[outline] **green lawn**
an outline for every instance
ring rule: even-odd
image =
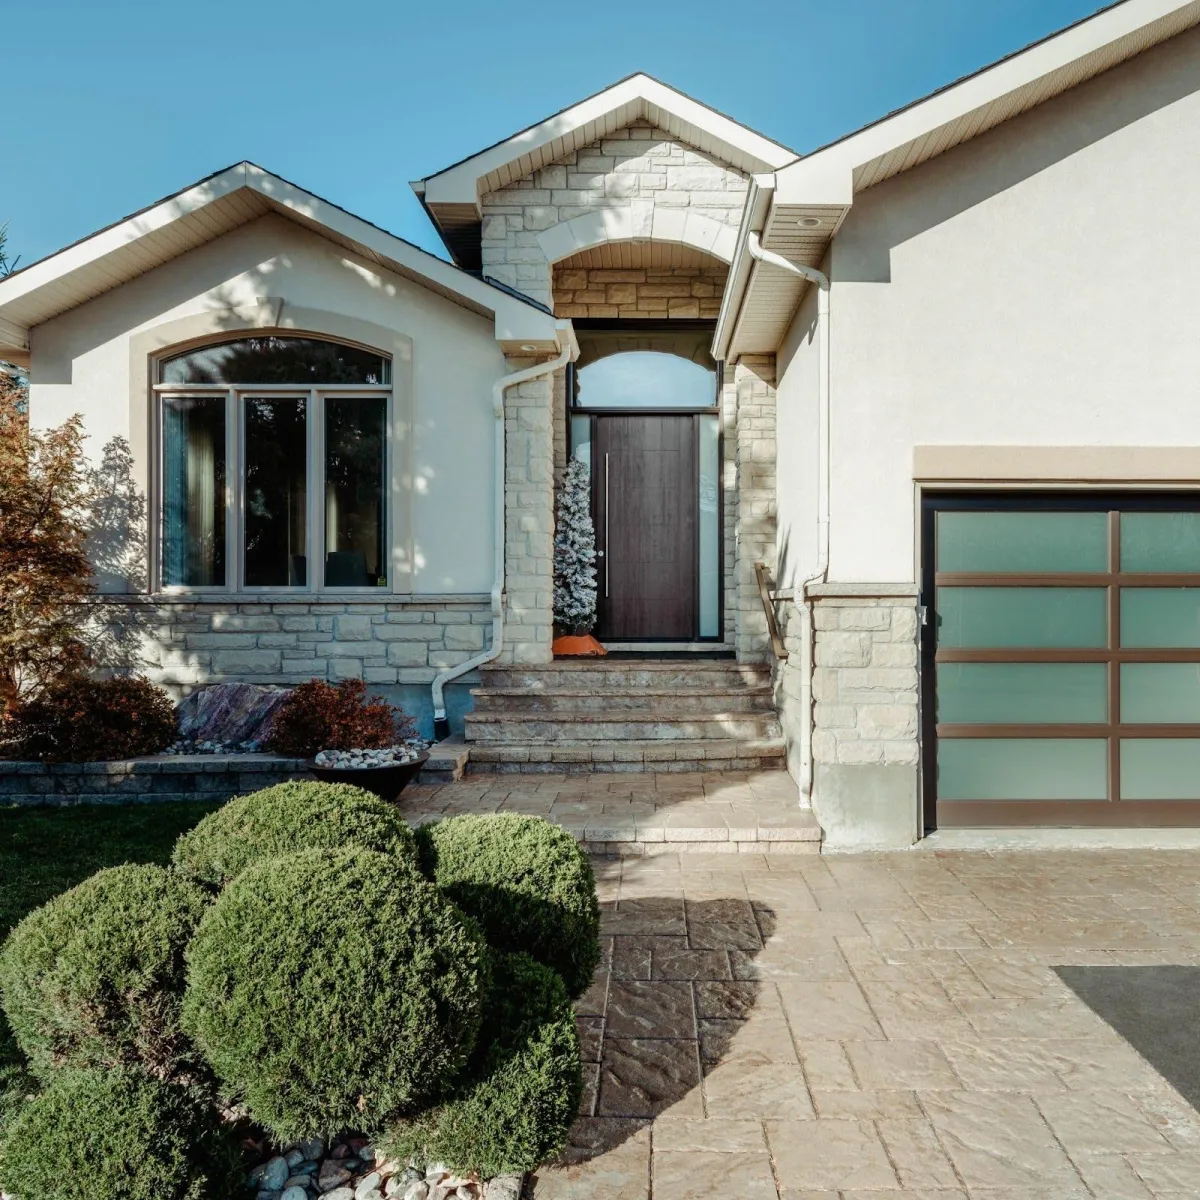
[[[130,862],[167,862],[176,839],[217,805],[196,803],[167,803],[120,806],[87,806],[36,809],[0,807],[0,940],[28,912],[104,867]],[[8,1108],[4,1094],[21,1090],[19,1058],[6,1022],[0,1014],[0,1126]]]

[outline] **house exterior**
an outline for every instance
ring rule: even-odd
[[[1200,120],[1200,2],[1128,0],[804,157],[646,76],[637,75],[413,185],[454,262],[439,260],[248,162],[225,170],[0,282],[0,356],[30,365],[32,421],[45,426],[82,412],[94,451],[125,438],[146,517],[97,545],[100,619],[153,677],[180,693],[212,681],[359,677],[457,727],[478,669],[550,662],[555,481],[571,454],[591,464],[601,592],[599,638],[630,653],[716,652],[770,667],[788,768],[832,845],[906,846],[937,825],[1197,825],[1200,785],[1200,355],[1190,304],[1200,260],[1191,193]]]

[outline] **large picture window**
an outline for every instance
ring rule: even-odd
[[[160,451],[159,577],[162,588],[234,591],[371,589],[388,586],[388,435],[391,393],[389,359],[369,350],[311,338],[260,336],[199,348],[161,362],[156,393]]]

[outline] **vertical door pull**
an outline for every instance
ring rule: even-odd
[[[606,600],[609,595],[610,556],[609,549],[609,453],[605,452],[605,459],[604,482],[605,488],[604,498],[605,514],[605,525],[604,536],[605,548],[603,554],[605,562],[605,578],[604,593]]]

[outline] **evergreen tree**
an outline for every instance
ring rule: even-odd
[[[566,469],[559,494],[555,539],[554,574],[554,620],[565,632],[575,635],[587,634],[595,624],[597,595],[595,537],[590,508],[590,470],[578,458],[572,458]]]

